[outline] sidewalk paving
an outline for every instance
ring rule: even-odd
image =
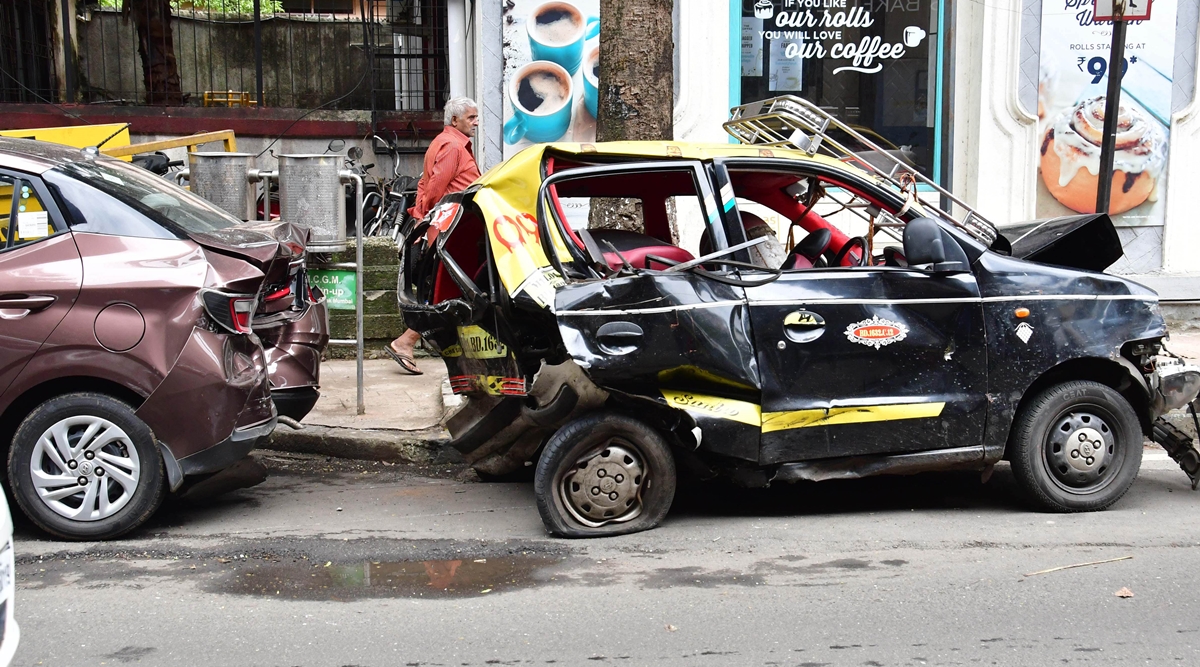
[[[425,374],[418,376],[407,375],[390,359],[364,361],[364,415],[356,415],[356,369],[354,360],[330,360],[323,362],[321,370],[321,397],[311,413],[303,421],[305,428],[297,431],[281,424],[261,448],[334,456],[342,458],[418,463],[426,463],[438,460],[457,460],[457,453],[448,446],[449,436],[439,423],[445,411],[445,400],[455,400],[447,385],[445,364],[438,358],[417,358],[416,362]],[[1176,354],[1192,360],[1200,360],[1200,329],[1173,333],[1167,347]],[[1194,430],[1189,417],[1180,412],[1173,421],[1190,433]]]
[[[444,363],[438,358],[417,358],[416,362],[424,374],[417,376],[405,374],[392,359],[364,360],[364,415],[356,415],[357,397],[356,364],[354,360],[326,360],[321,365],[321,396],[314,408],[302,421],[305,429],[295,430],[281,424],[261,448],[328,455],[344,458],[423,463],[446,456],[445,446],[450,437],[439,424],[444,412],[443,389],[447,375]]]

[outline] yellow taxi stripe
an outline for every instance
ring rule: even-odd
[[[930,402],[863,406],[841,407],[834,408],[762,413],[762,429],[763,433],[799,428],[924,418],[939,417],[945,406],[945,402]]]
[[[763,433],[800,428],[938,417],[944,409],[946,402],[929,402],[840,407],[764,413],[758,404],[696,393],[661,389],[661,393],[671,406],[690,412],[716,418],[730,420],[761,428]]]
[[[688,392],[684,392],[662,389],[661,393],[671,406],[690,412],[716,418],[732,420],[758,428],[761,424],[761,410],[759,405],[752,403]]]

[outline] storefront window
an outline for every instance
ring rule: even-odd
[[[934,101],[936,74],[938,0],[742,0],[741,102],[745,103],[784,94],[797,95],[814,102],[886,148],[894,148],[901,157],[927,175],[934,176],[935,114]]]

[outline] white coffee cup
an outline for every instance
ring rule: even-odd
[[[909,48],[917,47],[927,35],[925,30],[918,26],[907,26],[903,32],[903,41],[905,46]]]

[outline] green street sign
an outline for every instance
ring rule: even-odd
[[[355,270],[333,270],[311,269],[308,272],[310,286],[318,287],[326,294],[326,306],[332,310],[355,310],[356,278]]]

